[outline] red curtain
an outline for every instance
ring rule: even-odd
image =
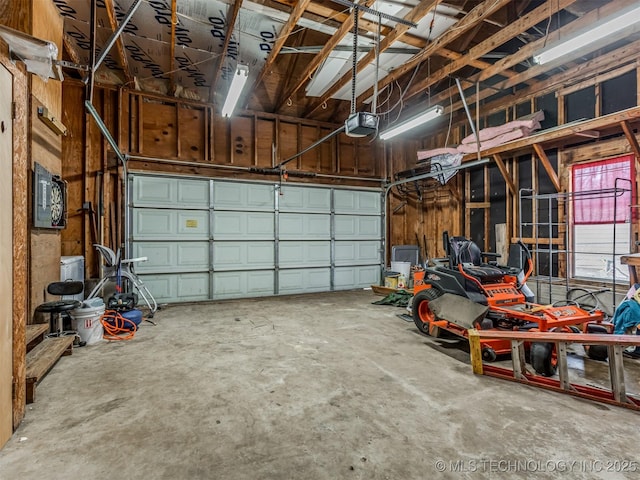
[[[633,155],[627,155],[622,157],[574,166],[572,173],[572,187],[574,195],[574,220],[575,224],[623,223],[629,219],[630,213],[629,207],[632,203],[632,192],[628,191],[632,185],[629,181],[635,178]],[[618,180],[616,189],[616,179],[625,179],[625,181]]]

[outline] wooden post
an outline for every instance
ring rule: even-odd
[[[480,341],[477,329],[469,329],[468,332],[468,336],[470,348],[471,362],[474,374],[483,375],[483,369],[482,354],[480,345]]]

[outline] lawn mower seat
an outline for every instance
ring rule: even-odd
[[[458,268],[458,265],[462,265],[463,271],[477,279],[482,283],[496,283],[502,281],[504,273],[501,269],[482,263],[482,253],[479,247],[474,242],[462,237],[452,237],[450,240],[450,255],[451,259],[455,258],[453,268]]]

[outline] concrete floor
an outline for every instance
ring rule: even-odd
[[[421,336],[413,325],[398,318],[401,308],[370,305],[376,298],[371,292],[355,291],[169,307],[156,314],[157,327],[145,323],[131,342],[107,343],[77,349],[71,357],[63,357],[37,388],[37,402],[29,406],[23,423],[0,454],[0,480],[11,479],[309,479],[542,478],[556,478],[562,472],[573,478],[638,478],[639,413],[472,374],[467,354],[451,343]]]

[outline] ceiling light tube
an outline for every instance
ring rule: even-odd
[[[415,116],[410,118],[395,126],[381,133],[379,137],[382,140],[386,140],[406,131],[423,124],[443,114],[444,110],[442,106],[437,105]]]
[[[230,117],[237,103],[243,88],[248,78],[249,71],[248,66],[238,64],[230,86],[225,102],[222,109],[222,117]]]
[[[605,19],[602,23],[585,31],[533,57],[534,62],[538,64],[543,64],[551,62],[566,54],[598,41],[616,32],[618,32],[639,22],[640,20],[640,6],[635,6],[634,8],[625,10]]]

